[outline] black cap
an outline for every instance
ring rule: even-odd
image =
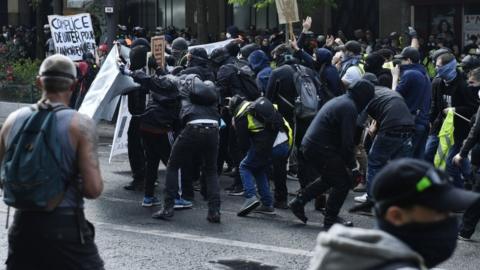
[[[353,41],[348,41],[344,46],[345,50],[352,52],[357,55],[359,55],[361,52],[362,48],[360,43],[352,40]]]
[[[416,48],[412,47],[405,47],[399,55],[395,55],[395,58],[398,59],[412,59],[410,60],[414,63],[418,63],[420,60],[420,54],[418,50]]]
[[[445,212],[465,210],[477,200],[480,198],[480,194],[464,190],[453,186],[449,183],[447,174],[434,168],[430,163],[420,160],[407,158],[392,161],[383,168],[376,176],[373,181],[372,193],[377,209],[381,209],[385,210],[389,207],[395,205],[418,205]]]

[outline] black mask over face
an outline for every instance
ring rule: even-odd
[[[130,70],[138,70],[143,68],[146,66],[147,56],[148,49],[144,46],[141,45],[131,49],[129,54],[130,60]]]
[[[458,231],[459,231],[458,222],[456,217],[450,217],[441,221],[429,223],[412,223],[400,226],[395,226],[384,220],[380,219],[378,221],[378,225],[380,229],[389,233],[396,237],[422,256],[427,267],[431,268],[441,263],[449,258],[454,252],[456,247]]]

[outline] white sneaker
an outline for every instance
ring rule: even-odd
[[[363,194],[365,195],[359,196],[354,197],[354,201],[358,203],[365,203],[367,200],[367,193]]]

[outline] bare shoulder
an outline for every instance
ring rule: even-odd
[[[97,139],[96,125],[94,121],[89,117],[87,115],[76,112],[74,112],[70,127],[71,138],[74,145],[77,145],[79,141],[87,140],[93,143],[96,143]]]
[[[26,113],[28,111],[27,108],[23,108],[18,110],[17,110],[8,115],[7,119],[4,122],[0,131],[0,140],[3,141],[5,140],[7,135],[14,124],[19,115]]]

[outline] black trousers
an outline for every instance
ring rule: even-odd
[[[273,157],[272,163],[273,167],[272,176],[274,184],[274,198],[276,202],[286,202],[288,198],[288,192],[286,183],[287,175],[287,168],[288,156],[284,157]]]
[[[179,189],[178,180],[178,173],[180,168],[184,167],[187,162],[191,162],[191,156],[199,157],[204,162],[202,171],[205,175],[208,203],[209,209],[219,210],[220,204],[219,184],[217,172],[217,163],[219,138],[218,127],[209,125],[187,125],[176,139],[173,145],[171,155],[167,167],[166,178],[165,201],[166,208],[174,205],[174,200]]]
[[[146,161],[144,148],[141,131],[140,130],[140,117],[132,117],[130,121],[128,132],[128,156],[133,178],[134,181],[144,181],[145,177],[145,165]]]
[[[89,269],[98,270],[104,269],[102,260],[99,255],[98,250],[94,241],[94,226],[84,218],[82,210],[80,218],[73,213],[59,213],[58,209],[50,213],[40,212],[26,212],[16,211],[13,223],[9,230],[8,237],[9,246],[8,257],[6,262],[7,270],[57,270],[72,269],[85,270]],[[82,231],[83,237],[83,243],[80,237],[80,230]]]
[[[232,160],[232,164],[236,169],[234,176],[234,184],[237,186],[243,187],[243,184],[241,180],[239,169],[240,162],[242,161],[245,156],[246,153],[241,153],[241,152],[238,146],[237,138],[235,130],[233,126],[231,126],[229,132],[229,154]]]
[[[301,143],[306,132],[308,128],[311,123],[312,119],[299,119],[297,118],[295,122],[295,145],[297,148],[297,161],[298,175],[299,181],[301,188],[305,188],[308,184],[314,181],[318,176],[318,172],[313,169],[312,166],[308,166],[306,158],[303,155],[305,154],[301,150]]]
[[[480,220],[480,200],[477,200],[474,204],[469,207],[464,214],[462,219],[462,223],[460,232],[462,236],[469,237],[470,237],[474,234],[476,226]],[[476,192],[480,192],[480,184],[477,178],[477,181],[474,186],[474,191]]]
[[[317,170],[321,177],[309,184],[299,192],[306,202],[307,202],[331,189],[326,205],[325,216],[327,218],[333,218],[337,217],[344,202],[347,196],[352,183],[352,179],[343,160],[338,153],[332,151],[324,150],[321,151],[307,148],[301,150],[308,166]]]
[[[146,158],[145,195],[150,197],[154,196],[154,186],[158,176],[158,168],[161,160],[165,165],[169,163],[168,162],[171,150],[171,141],[173,141],[173,136],[171,132],[160,134],[156,134],[146,131],[142,131],[142,136],[145,149]]]

